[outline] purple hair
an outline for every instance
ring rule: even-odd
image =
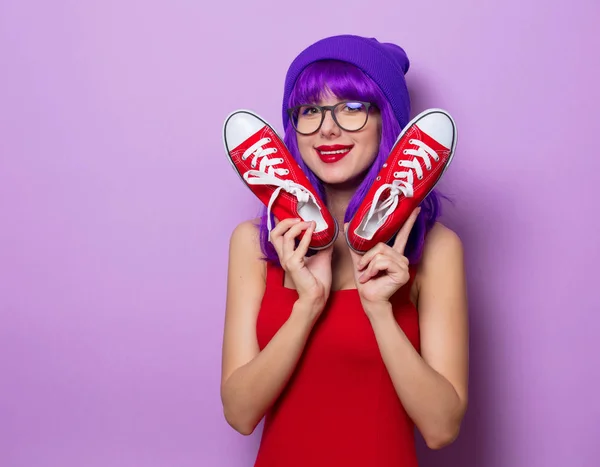
[[[402,130],[388,102],[377,85],[358,68],[349,63],[335,60],[321,60],[308,65],[299,76],[289,99],[288,107],[303,104],[314,104],[331,94],[341,99],[349,99],[367,101],[375,105],[380,111],[382,127],[378,154],[352,198],[345,213],[344,222],[350,221],[386,160],[398,136]],[[441,213],[441,195],[434,189],[421,204],[421,211],[410,234],[404,253],[412,264],[419,262],[422,253],[425,237]],[[325,204],[327,204],[326,195],[322,183],[306,165],[302,159],[297,145],[297,135],[289,122],[285,129],[284,142],[292,155],[302,169]],[[268,239],[267,218],[266,207],[263,207],[259,227],[261,249],[267,261],[279,264],[277,253]],[[343,226],[340,226],[340,235],[343,235]]]

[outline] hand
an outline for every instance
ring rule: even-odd
[[[408,259],[403,255],[409,236],[421,208],[416,208],[399,231],[392,247],[380,242],[362,256],[351,250],[350,251],[354,267],[354,276],[361,301],[366,311],[381,304],[389,304],[390,297],[400,288],[407,283],[410,277]]]
[[[292,280],[299,296],[298,300],[319,315],[325,305],[330,293],[332,279],[331,262],[333,246],[321,251],[310,257],[306,257],[311,238],[316,226],[315,222],[304,222],[299,219],[288,218],[278,223],[271,232],[270,239],[277,253],[282,267]],[[296,238],[301,235],[304,230],[305,232],[296,248]]]

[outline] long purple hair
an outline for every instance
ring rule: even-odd
[[[304,69],[298,78],[289,99],[288,107],[304,104],[315,104],[330,94],[342,99],[368,101],[375,105],[380,111],[382,125],[378,154],[352,198],[345,213],[344,223],[350,221],[386,160],[398,136],[402,130],[388,102],[377,85],[357,67],[349,63],[335,60],[321,60],[313,63]],[[419,262],[422,253],[425,237],[441,213],[441,195],[434,189],[421,204],[421,211],[410,234],[404,253],[412,264]],[[325,204],[327,204],[326,194],[322,183],[303,161],[298,150],[296,133],[291,124],[287,124],[283,140],[292,155],[302,169]],[[266,260],[279,265],[279,261],[276,251],[268,239],[267,218],[267,208],[263,207],[259,225],[261,249]],[[343,235],[343,226],[340,226],[340,235]],[[272,226],[276,223],[272,218]]]

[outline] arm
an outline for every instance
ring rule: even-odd
[[[289,318],[263,350],[259,351],[256,333],[256,322],[265,288],[265,266],[259,246],[257,228],[250,222],[245,222],[234,230],[230,242],[227,299],[223,345],[221,391],[221,396],[226,420],[237,431],[246,435],[251,434],[269,408],[284,388],[297,363],[313,324],[312,314],[302,307],[310,306],[297,301]]]
[[[467,405],[468,365],[468,328],[466,288],[462,245],[457,235],[440,224],[436,224],[427,238],[419,273],[419,292],[418,305],[420,325],[421,356],[414,348],[394,319],[390,305],[378,305],[387,309],[366,311],[372,324],[381,353],[398,395],[407,411],[419,429],[429,447],[436,450],[449,444],[457,437]]]

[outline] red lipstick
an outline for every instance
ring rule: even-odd
[[[353,145],[322,145],[315,148],[317,153],[323,162],[328,163],[332,163],[336,162],[340,160],[348,154],[353,147]]]

